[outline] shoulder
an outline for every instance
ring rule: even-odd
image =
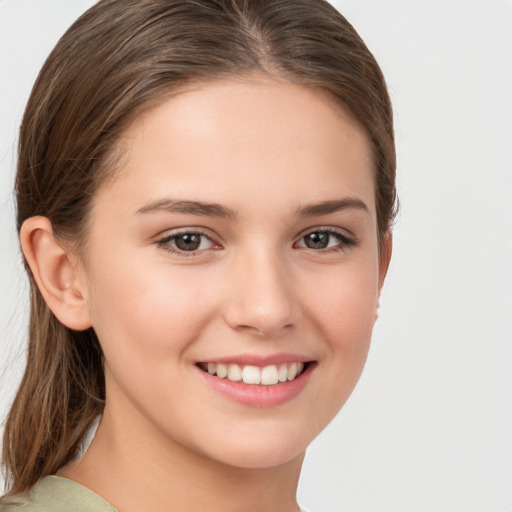
[[[71,480],[55,476],[47,476],[39,481],[30,489],[22,494],[0,498],[0,512],[68,512],[72,510],[76,512],[119,512],[115,508],[98,495],[89,489]],[[309,512],[306,508],[300,507],[300,512]]]
[[[68,512],[72,510],[75,512],[118,512],[115,508],[98,495],[89,489],[71,480],[55,476],[47,476],[39,481],[29,490],[19,495],[5,497],[0,499],[0,512]]]

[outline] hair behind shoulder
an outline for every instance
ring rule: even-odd
[[[379,240],[388,233],[395,211],[395,155],[391,107],[384,79],[373,56],[350,24],[325,0],[102,0],[82,15],[61,38],[43,66],[28,101],[20,131],[16,185],[18,230],[27,218],[37,215],[48,217],[59,240],[80,252],[86,243],[92,196],[116,167],[118,143],[123,132],[141,112],[155,106],[189,83],[261,73],[312,87],[323,88],[363,126],[373,146]],[[22,492],[44,476],[54,473],[74,456],[81,439],[94,418],[101,413],[106,398],[101,348],[93,328],[79,333],[61,325],[43,300],[27,265],[31,286],[31,304],[28,353],[25,373],[7,419],[3,443],[3,463],[7,471],[10,493]]]

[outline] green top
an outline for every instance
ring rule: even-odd
[[[43,478],[27,491],[19,495],[0,498],[0,512],[72,512],[119,512],[113,506],[89,489],[71,480],[53,475]]]
[[[119,512],[113,506],[89,489],[69,479],[52,475],[43,478],[27,491],[19,495],[0,498],[0,512],[115,512]],[[303,508],[300,512],[306,512]]]

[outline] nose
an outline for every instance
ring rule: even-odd
[[[230,292],[224,307],[224,318],[228,325],[235,330],[265,337],[276,337],[288,332],[300,322],[302,313],[291,275],[285,261],[276,254],[261,253],[241,258],[230,274]]]

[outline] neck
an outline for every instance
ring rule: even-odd
[[[212,459],[158,433],[147,434],[147,425],[142,426],[140,417],[121,422],[107,407],[95,437],[85,455],[78,461],[67,466],[60,471],[59,475],[74,480],[95,492],[122,512],[133,512],[142,510],[194,512],[206,510],[230,512],[297,512],[298,508],[295,497],[303,458],[303,454],[284,464],[268,468],[244,468],[234,467]]]

